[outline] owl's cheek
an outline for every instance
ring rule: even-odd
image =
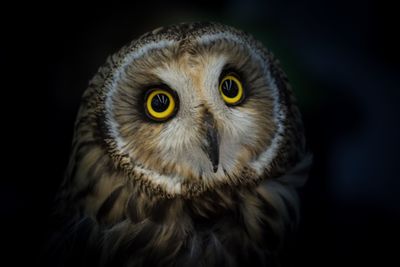
[[[240,144],[233,142],[229,140],[223,140],[220,145],[220,164],[223,171],[231,172],[237,169],[239,161],[238,160],[239,156],[238,151],[240,151]]]

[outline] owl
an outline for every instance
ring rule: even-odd
[[[301,117],[287,79],[273,55],[250,35],[234,28],[216,23],[186,23],[156,29],[131,42],[109,58],[90,82],[88,88],[84,93],[76,121],[70,161],[58,195],[57,215],[63,227],[55,236],[54,249],[62,252],[56,257],[62,266],[279,266],[283,252],[299,218],[299,204],[296,188],[304,184],[311,160],[307,153]]]

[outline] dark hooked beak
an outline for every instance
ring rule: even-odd
[[[206,153],[212,164],[214,174],[216,171],[217,173],[219,162],[219,137],[215,121],[211,113],[207,112],[206,113],[204,120],[205,134],[206,135],[203,144],[202,148],[205,153]]]

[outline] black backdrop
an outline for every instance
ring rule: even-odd
[[[54,6],[39,7],[40,12],[27,10],[26,24],[41,22],[17,34],[32,45],[31,53],[35,54],[45,67],[35,71],[35,78],[25,90],[35,90],[38,94],[33,105],[45,109],[45,114],[34,117],[24,114],[27,124],[22,135],[35,145],[35,149],[15,152],[19,158],[30,158],[32,168],[16,164],[17,173],[28,172],[21,179],[16,176],[6,179],[1,189],[1,201],[4,243],[10,252],[15,265],[25,262],[35,263],[50,225],[48,220],[56,190],[60,183],[69,155],[73,124],[79,104],[80,97],[88,82],[108,55],[139,35],[158,26],[185,21],[210,20],[226,23],[248,31],[260,39],[280,58],[298,97],[306,128],[308,142],[315,160],[309,181],[301,191],[302,205],[302,221],[293,259],[294,266],[324,266],[353,264],[357,266],[374,263],[380,266],[397,259],[400,221],[400,197],[398,168],[399,134],[398,100],[400,96],[398,82],[399,45],[396,12],[382,1],[295,1],[228,0],[195,2],[157,1],[125,5],[117,3],[95,4],[90,6],[61,4]],[[19,68],[33,68],[31,62],[24,62]]]

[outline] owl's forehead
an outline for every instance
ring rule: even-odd
[[[169,36],[160,35],[155,38],[150,38],[140,39],[132,44],[130,48],[130,53],[125,54],[123,61],[126,63],[132,63],[138,66],[144,66],[148,69],[163,68],[178,68],[185,69],[186,72],[194,72],[201,68],[210,67],[228,62],[234,64],[247,59],[254,61],[254,63],[261,63],[266,60],[262,58],[262,52],[258,48],[254,40],[249,38],[243,34],[234,33],[226,31],[212,33],[187,35]]]
[[[229,62],[235,61],[226,53],[217,53],[210,51],[206,51],[199,46],[192,45],[189,49],[186,45],[184,50],[181,49],[181,44],[177,43],[167,48],[171,52],[168,58],[159,58],[162,59],[147,71],[159,79],[164,83],[176,88],[177,91],[187,88],[198,90],[207,85],[211,86],[210,82],[217,82],[223,68]],[[157,51],[155,51],[155,58],[157,58]]]
[[[176,85],[184,86],[188,84],[197,84],[196,89],[204,82],[216,81],[224,68],[228,66],[238,70],[250,62],[252,67],[257,66],[261,68],[265,63],[265,59],[262,59],[262,51],[259,51],[246,37],[228,32],[217,32],[183,37],[163,38],[160,35],[157,39],[140,40],[130,48],[130,52],[124,55],[123,62],[119,69],[127,72],[129,77],[136,77],[136,81],[140,82],[143,76],[143,83],[166,83],[173,86]]]

